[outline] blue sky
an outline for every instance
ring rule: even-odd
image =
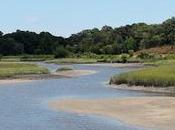
[[[96,27],[100,28],[104,25],[109,25],[113,27],[118,27],[118,26],[140,22],[153,23],[159,23],[175,15],[175,0],[0,0],[0,30],[6,33],[14,31],[18,29],[23,30],[28,30],[38,32],[44,31],[48,31],[55,35],[59,35],[67,37],[71,35],[72,33],[76,33],[84,29],[88,29]]]

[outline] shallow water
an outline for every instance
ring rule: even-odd
[[[146,93],[131,91],[125,91],[108,88],[106,83],[109,79],[111,75],[124,72],[130,69],[118,69],[111,67],[99,66],[77,65],[72,65],[76,69],[83,69],[96,70],[97,72],[96,74],[74,78],[63,79],[43,80],[26,83],[19,84],[5,85],[0,85],[0,130],[142,130],[144,129],[135,126],[131,126],[115,120],[109,119],[103,117],[99,117],[91,115],[84,115],[54,111],[47,106],[48,101],[57,99],[66,98],[83,98],[87,99],[108,98],[124,97],[143,96],[154,96],[157,94],[151,93]],[[58,65],[38,63],[48,67],[50,70],[55,71]]]

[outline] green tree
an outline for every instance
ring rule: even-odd
[[[64,58],[69,56],[69,53],[67,49],[66,51],[66,49],[62,47],[58,47],[54,53],[56,59],[57,58]]]

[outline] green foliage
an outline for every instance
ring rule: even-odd
[[[139,58],[144,59],[150,59],[154,58],[154,54],[150,54],[146,52],[141,52],[138,56]]]
[[[144,23],[141,23],[123,26],[117,28],[113,28],[109,26],[105,26],[100,30],[96,28],[92,29],[84,30],[76,34],[74,34],[68,38],[58,37],[54,36],[48,32],[42,32],[38,34],[34,32],[24,31],[17,30],[16,32],[4,35],[0,31],[0,54],[5,55],[25,55],[23,54],[32,55],[51,55],[55,54],[57,58],[58,57],[66,57],[69,51],[72,55],[77,53],[81,54],[88,53],[118,55],[116,54],[128,53],[129,50],[133,50],[136,51],[149,48],[166,45],[175,45],[175,18],[173,17],[160,24],[156,24],[148,25]],[[59,52],[63,54],[58,54]],[[59,51],[58,50],[59,47]]]
[[[64,58],[69,56],[69,54],[68,50],[67,50],[62,47],[58,47],[54,53],[56,59],[57,58]]]
[[[134,56],[134,50],[129,50],[128,53],[130,57]]]
[[[121,61],[122,63],[126,63],[129,57],[127,54],[122,54],[121,57]]]

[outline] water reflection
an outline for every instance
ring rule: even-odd
[[[143,128],[138,128],[124,124],[121,122],[94,116],[80,115],[71,113],[57,112],[50,110],[47,106],[47,102],[52,99],[65,98],[83,98],[87,99],[102,98],[130,97],[135,96],[154,96],[154,93],[146,93],[130,91],[125,91],[107,88],[104,82],[108,80],[111,75],[122,72],[127,70],[112,68],[114,67],[78,65],[73,65],[74,68],[79,69],[86,69],[95,70],[99,73],[92,75],[68,79],[62,79],[42,80],[28,83],[7,85],[1,85],[0,92],[0,105],[0,130],[138,130],[143,130]],[[53,71],[59,67],[56,65],[50,64],[43,64]]]

